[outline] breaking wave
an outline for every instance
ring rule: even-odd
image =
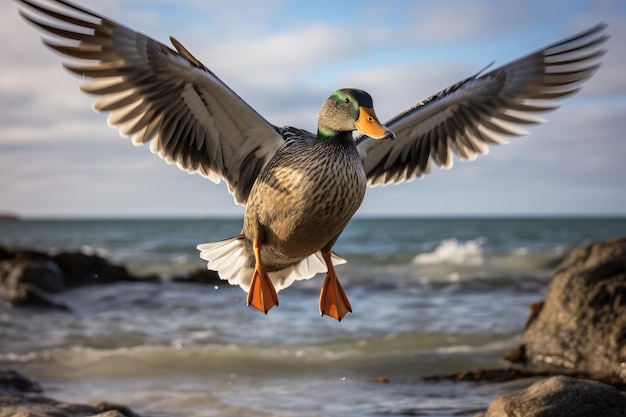
[[[455,238],[444,239],[432,252],[422,253],[415,256],[412,261],[414,264],[421,265],[447,264],[454,265],[469,265],[478,266],[484,263],[483,245],[487,242],[487,238],[483,237],[461,243]]]

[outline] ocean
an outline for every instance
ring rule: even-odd
[[[87,403],[106,401],[125,404],[143,416],[206,416],[235,417],[258,416],[302,417],[391,416],[470,416],[486,407],[497,395],[530,385],[534,378],[498,384],[480,382],[424,381],[422,377],[485,368],[507,367],[501,357],[520,344],[529,304],[543,299],[553,267],[576,246],[626,234],[626,218],[397,218],[389,219],[353,219],[333,249],[349,262],[336,268],[354,310],[339,323],[318,313],[318,298],[323,276],[299,282],[279,293],[280,305],[265,315],[245,305],[246,295],[239,287],[174,282],[171,278],[205,265],[195,248],[197,244],[238,235],[243,221],[239,219],[69,220],[0,221],[0,244],[13,248],[30,248],[47,252],[74,251],[98,254],[139,274],[159,274],[163,282],[119,283],[78,288],[54,296],[71,307],[72,312],[10,308],[0,309],[0,367],[15,369],[40,382],[48,396],[65,401]]]

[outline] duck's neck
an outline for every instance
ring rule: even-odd
[[[342,142],[348,140],[353,141],[352,131],[336,131],[332,129],[323,127],[319,125],[317,133],[317,139],[325,141],[337,141]]]

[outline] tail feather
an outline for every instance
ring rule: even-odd
[[[247,243],[243,234],[220,241],[201,244],[196,247],[200,252],[200,257],[208,262],[208,268],[217,271],[221,279],[227,280],[232,285],[238,285],[248,293],[254,271],[254,260],[251,250],[246,247]],[[281,270],[269,272],[270,278],[277,292],[289,286],[295,281],[310,279],[318,273],[327,271],[321,252],[317,252],[293,265]],[[333,266],[346,263],[344,259],[332,253]]]
[[[250,257],[246,254],[245,239],[242,234],[231,238],[215,242],[211,242],[197,245],[197,248],[200,252],[200,257],[208,262],[208,268],[217,271],[221,279],[226,280],[232,285],[239,285],[248,293],[254,270],[254,261],[250,262]]]

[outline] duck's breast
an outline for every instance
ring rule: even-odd
[[[262,245],[268,245],[268,257],[277,258],[282,254],[286,259],[275,261],[299,260],[314,253],[335,240],[345,227],[362,202],[365,192],[367,182],[364,170],[353,142],[345,143],[321,143],[317,141],[312,142],[304,141],[287,144],[277,153],[260,175],[251,191],[244,221],[244,234],[250,239],[261,238]]]

